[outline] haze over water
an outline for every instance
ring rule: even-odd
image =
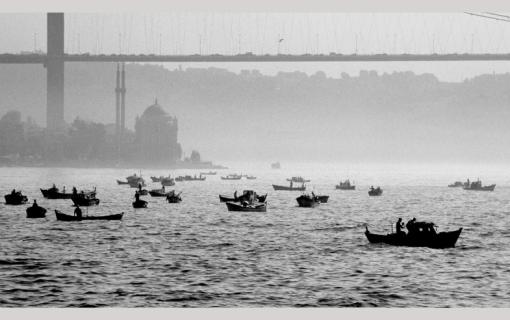
[[[2,196],[15,187],[48,209],[47,219],[25,219],[25,206],[0,206],[1,249],[0,254],[0,306],[157,306],[166,307],[189,306],[199,307],[218,306],[361,306],[412,307],[429,306],[510,307],[510,263],[510,223],[507,217],[510,212],[510,171],[507,166],[442,165],[291,164],[282,162],[282,170],[269,170],[269,163],[240,164],[226,163],[231,169],[220,171],[203,182],[177,182],[175,189],[182,192],[183,203],[169,205],[164,199],[147,197],[149,208],[134,210],[131,206],[134,190],[114,182],[139,170],[137,169],[0,168]],[[372,232],[388,233],[398,217],[436,222],[440,231],[464,228],[455,248],[449,249],[408,248],[369,244],[363,233],[367,224]],[[60,222],[55,220],[54,209],[72,214],[71,200],[44,200],[38,188],[49,188],[53,182],[59,187],[97,188],[100,205],[83,210],[85,214],[96,215],[125,212],[123,221],[106,221]],[[227,194],[252,188],[260,194],[268,193],[268,211],[264,213],[242,213],[228,212],[224,203],[219,203],[218,194]],[[310,179],[309,190],[330,196],[329,202],[316,208],[298,208],[295,199],[300,192],[274,192],[270,184],[286,184],[285,179],[297,175]],[[471,192],[446,186],[457,180],[479,178],[486,184],[496,183],[495,192]],[[147,170],[141,172],[148,181],[151,176],[193,174],[208,170]],[[222,181],[219,176],[231,173],[255,174],[257,180]],[[348,178],[356,182],[356,191],[333,190],[338,180]],[[367,190],[370,185],[380,185],[384,191],[382,197],[368,197]],[[159,188],[159,184],[149,182],[146,189]]]

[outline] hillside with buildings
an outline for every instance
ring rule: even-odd
[[[126,127],[132,131],[147,107],[157,98],[170,114],[179,119],[178,140],[185,155],[198,148],[207,158],[221,160],[261,160],[288,159],[342,161],[510,161],[510,134],[506,128],[510,110],[509,74],[485,75],[459,83],[440,82],[431,74],[417,75],[411,72],[383,74],[363,70],[356,78],[341,73],[336,77],[327,77],[322,71],[310,76],[301,72],[280,73],[275,76],[266,76],[253,69],[239,74],[215,68],[168,69],[155,65],[126,64]],[[115,123],[115,65],[107,63],[86,64],[68,63],[66,70],[65,120],[70,124],[77,118],[107,124]],[[18,65],[1,65],[0,70],[1,92],[0,115],[14,108],[20,111],[23,118],[30,116],[33,122],[44,125],[45,115],[45,84],[44,69],[40,66]]]

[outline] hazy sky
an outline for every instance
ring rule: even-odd
[[[259,54],[289,53],[293,54],[338,52],[346,54],[357,53],[505,53],[510,52],[510,23],[476,17],[462,13],[210,13],[178,13],[146,14],[142,13],[104,14],[66,13],[66,53],[95,53],[196,54],[233,54],[248,52]],[[207,64],[229,68],[236,72],[244,68],[261,69],[264,73],[273,74],[280,70],[301,70],[311,73],[321,69],[331,74],[341,70],[355,75],[362,69],[375,69],[385,73],[394,70],[409,70],[434,73],[443,80],[456,81],[481,73],[510,71],[510,64],[503,62],[470,62],[466,63],[348,63],[322,64]],[[39,50],[46,51],[46,14],[5,14],[0,14],[0,52],[13,52]]]

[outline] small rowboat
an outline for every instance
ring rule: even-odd
[[[44,218],[47,211],[45,208],[38,206],[31,206],[33,207],[28,207],[26,210],[26,217],[29,218]]]
[[[116,180],[119,186],[120,185],[127,185],[130,183],[128,181],[124,181]]]
[[[369,196],[378,196],[382,195],[383,191],[380,187],[378,187],[374,189],[370,189],[368,192]]]
[[[139,201],[134,201],[132,204],[133,208],[147,208],[148,202],[143,200],[137,200]]]
[[[28,203],[28,198],[24,195],[21,194],[21,192],[16,192],[13,194],[8,194],[4,196],[5,200],[5,204],[10,205],[18,205],[25,204],[27,201]]]
[[[232,211],[251,212],[266,212],[267,204],[265,203],[245,204],[239,204],[232,202],[226,202],[226,204],[228,211]]]
[[[302,195],[295,199],[298,203],[299,207],[309,207],[307,208],[313,207],[311,208],[315,207],[320,204],[320,201],[315,197],[308,195]]]
[[[168,203],[179,203],[183,200],[182,199],[180,196],[181,193],[177,194],[173,191],[169,193],[168,192],[167,199],[166,197]]]
[[[150,191],[149,190],[149,194],[153,197],[165,197],[169,194],[163,189],[154,189]]]
[[[254,191],[250,190],[244,190],[242,195],[238,197],[231,197],[220,195],[219,196],[220,202],[241,202],[247,200],[249,200],[251,194],[254,193],[257,199],[257,201],[261,202],[266,202],[267,194],[261,196],[257,195]]]
[[[65,214],[57,210],[55,210],[55,212],[57,220],[62,221],[72,221],[93,220],[121,220],[123,216],[124,213],[102,216],[83,216],[80,218],[76,216],[70,215]]]
[[[394,233],[385,235],[375,234],[370,232],[366,226],[365,234],[370,243],[383,243],[396,246],[425,247],[440,249],[443,248],[453,248],[463,229],[461,228],[455,231],[435,233],[426,233],[420,232],[413,234],[400,234]]]
[[[72,196],[71,199],[73,202],[75,206],[89,206],[98,205],[100,202],[101,201],[93,196],[91,196],[78,194]]]
[[[52,188],[48,189],[40,189],[42,194],[44,198],[51,199],[71,199],[72,193],[70,193],[60,192],[58,188]]]

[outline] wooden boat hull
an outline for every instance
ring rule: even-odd
[[[403,235],[392,234],[382,235],[371,233],[366,227],[365,235],[370,243],[383,243],[396,246],[423,247],[435,248],[438,249],[455,247],[455,245],[463,229],[461,228],[455,231],[447,232],[441,232],[434,235],[430,234],[426,235],[415,235],[415,236],[403,234]]]
[[[167,202],[170,203],[180,203],[182,200],[180,196],[167,196]]]
[[[374,190],[372,191],[368,191],[368,195],[371,196],[381,196],[383,192],[382,190]]]
[[[249,199],[246,199],[243,195],[239,197],[236,198],[219,195],[220,202],[241,202]],[[257,196],[257,200],[262,203],[266,202],[267,194],[261,196]]]
[[[479,188],[463,187],[464,190],[475,191],[494,191],[496,185],[495,184],[488,186],[484,186]]]
[[[36,207],[30,207],[26,209],[26,217],[29,218],[44,218],[46,215],[47,210],[45,208],[38,206]]]
[[[123,216],[124,213],[102,216],[83,216],[80,218],[76,217],[78,216],[68,215],[63,213],[57,210],[55,210],[55,212],[57,220],[62,221],[72,221],[93,220],[121,220]]]
[[[309,197],[305,196],[301,196],[295,199],[298,203],[299,207],[304,207],[311,208],[315,207],[320,204],[320,200],[319,202],[318,199],[316,199]]]
[[[243,205],[232,202],[226,202],[226,204],[228,211],[245,212],[266,212],[267,205],[265,203],[257,205],[253,205],[243,206]]]
[[[54,191],[51,189],[40,189],[42,194],[44,198],[51,199],[71,199],[72,195],[72,193],[64,193],[56,191]]]
[[[9,194],[4,196],[5,200],[5,204],[10,205],[20,205],[24,204],[28,202],[28,198],[24,195],[14,194],[16,195]]]
[[[134,208],[147,208],[148,202],[143,200],[138,200],[140,201],[136,201],[132,202],[133,209]]]
[[[149,194],[153,197],[165,197],[169,194],[166,192],[164,192],[156,190],[151,190],[153,191],[149,191]]]
[[[355,186],[343,186],[337,185],[336,184],[335,189],[340,190],[355,190]]]
[[[96,198],[88,198],[77,196],[78,197],[74,196],[71,199],[73,202],[75,206],[91,206],[98,205],[100,202],[100,200]]]
[[[306,186],[299,187],[295,187],[285,186],[276,185],[272,184],[273,188],[276,191],[304,191],[306,190]]]

